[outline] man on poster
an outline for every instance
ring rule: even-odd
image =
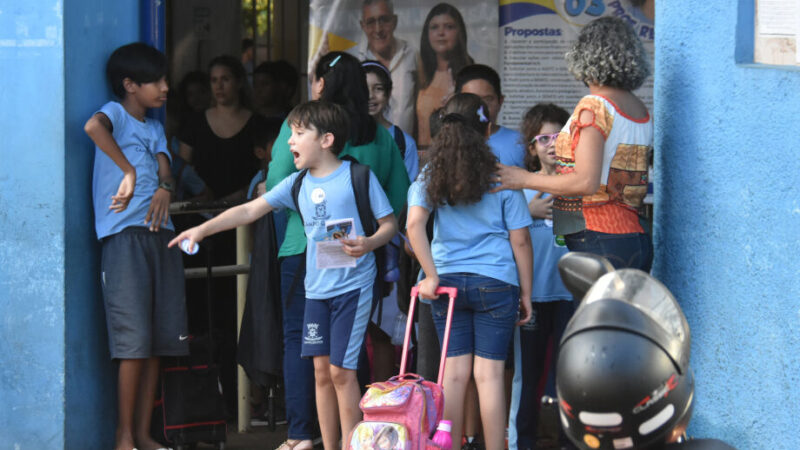
[[[390,70],[393,86],[388,112],[390,121],[405,131],[411,133],[414,125],[414,99],[415,79],[417,67],[417,58],[416,51],[405,41],[394,36],[398,18],[394,11],[392,0],[364,0],[362,7],[362,17],[360,21],[360,25],[366,39],[351,51],[353,55],[363,61],[368,59],[377,60]]]

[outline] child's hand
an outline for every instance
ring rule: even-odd
[[[132,170],[124,174],[123,178],[118,188],[117,194],[111,197],[112,202],[109,208],[110,209],[117,213],[124,211],[127,207],[134,194],[136,179],[136,173],[134,168]]]
[[[531,320],[532,312],[532,306],[530,298],[530,295],[523,295],[520,300],[519,311],[520,315],[520,319],[516,323],[516,325],[523,325],[527,323]]]
[[[553,197],[543,198],[544,192],[538,192],[530,202],[529,205],[529,211],[532,217],[538,219],[545,219],[552,220],[552,207],[554,199]]]
[[[438,276],[428,276],[426,273],[426,278],[419,282],[418,286],[419,290],[419,296],[424,299],[436,300],[438,297],[435,292],[439,285],[439,280]]]
[[[158,188],[154,194],[149,207],[144,223],[149,226],[150,231],[157,232],[162,225],[166,226],[169,216],[169,206],[171,197],[171,193],[164,189]]]
[[[195,244],[201,242],[205,236],[199,226],[187,230],[181,233],[167,244],[169,248],[179,244],[185,239],[189,239],[189,244],[186,248],[193,248]]]
[[[361,234],[354,239],[340,239],[343,250],[347,255],[354,257],[359,257],[374,250],[371,245],[370,240]]]

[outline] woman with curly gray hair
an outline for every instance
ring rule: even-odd
[[[639,223],[638,210],[646,193],[648,163],[653,144],[653,123],[646,106],[631,92],[643,84],[650,71],[648,56],[633,29],[621,19],[614,17],[601,17],[585,26],[573,47],[566,55],[568,68],[573,75],[588,86],[589,94],[580,100],[568,122],[560,132],[556,141],[556,175],[531,173],[519,168],[500,165],[496,176],[500,186],[496,189],[518,189],[525,188],[548,192],[556,196],[553,206],[554,234],[564,235],[569,250],[594,253],[608,258],[616,268],[631,267],[649,271],[652,261],[652,242]]]

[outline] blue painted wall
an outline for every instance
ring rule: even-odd
[[[91,200],[91,186],[94,146],[83,131],[84,122],[103,104],[113,97],[105,78],[105,63],[112,51],[119,46],[137,40],[139,36],[139,1],[78,0],[66,2],[64,13],[65,57],[65,160],[66,182],[64,209],[67,240],[65,248],[66,344],[65,434],[66,448],[113,448],[116,405],[116,369],[109,360],[105,319],[99,281],[99,246],[96,238]]]
[[[800,159],[797,121],[800,116],[800,70],[737,64],[735,55],[745,59],[752,42],[752,0],[707,0],[700,2],[657,2],[656,72],[655,85],[656,150],[655,273],[672,290],[683,306],[693,332],[692,363],[697,379],[695,411],[689,434],[723,439],[741,449],[800,449],[800,301]]]
[[[65,234],[63,208],[64,166],[64,66],[61,9],[57,1],[44,2],[4,2],[0,16],[0,124],[0,156],[0,306],[0,353],[2,360],[0,367],[0,440],[5,448],[63,448],[64,396],[64,258]]]
[[[108,358],[105,325],[98,280],[98,248],[93,228],[90,189],[93,147],[82,131],[83,122],[110,96],[104,79],[104,60],[116,46],[138,39],[138,1],[53,1],[3,2],[0,11],[0,132],[3,142],[0,152],[0,351],[0,447],[21,449],[104,448],[113,447],[116,401],[115,370]]]

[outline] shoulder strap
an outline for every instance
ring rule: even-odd
[[[400,152],[401,157],[404,161],[406,148],[406,143],[403,130],[396,125],[394,125],[395,128],[394,139]]]
[[[303,180],[309,169],[303,169],[293,183],[291,190],[291,194],[295,208],[295,209],[301,220],[301,224],[304,224],[302,214],[300,210],[299,203],[298,199]]]
[[[351,174],[351,178],[356,204],[363,230],[366,236],[370,236],[376,232],[376,222],[371,208],[369,192],[370,176],[370,171],[369,166],[351,162],[350,168]]]

